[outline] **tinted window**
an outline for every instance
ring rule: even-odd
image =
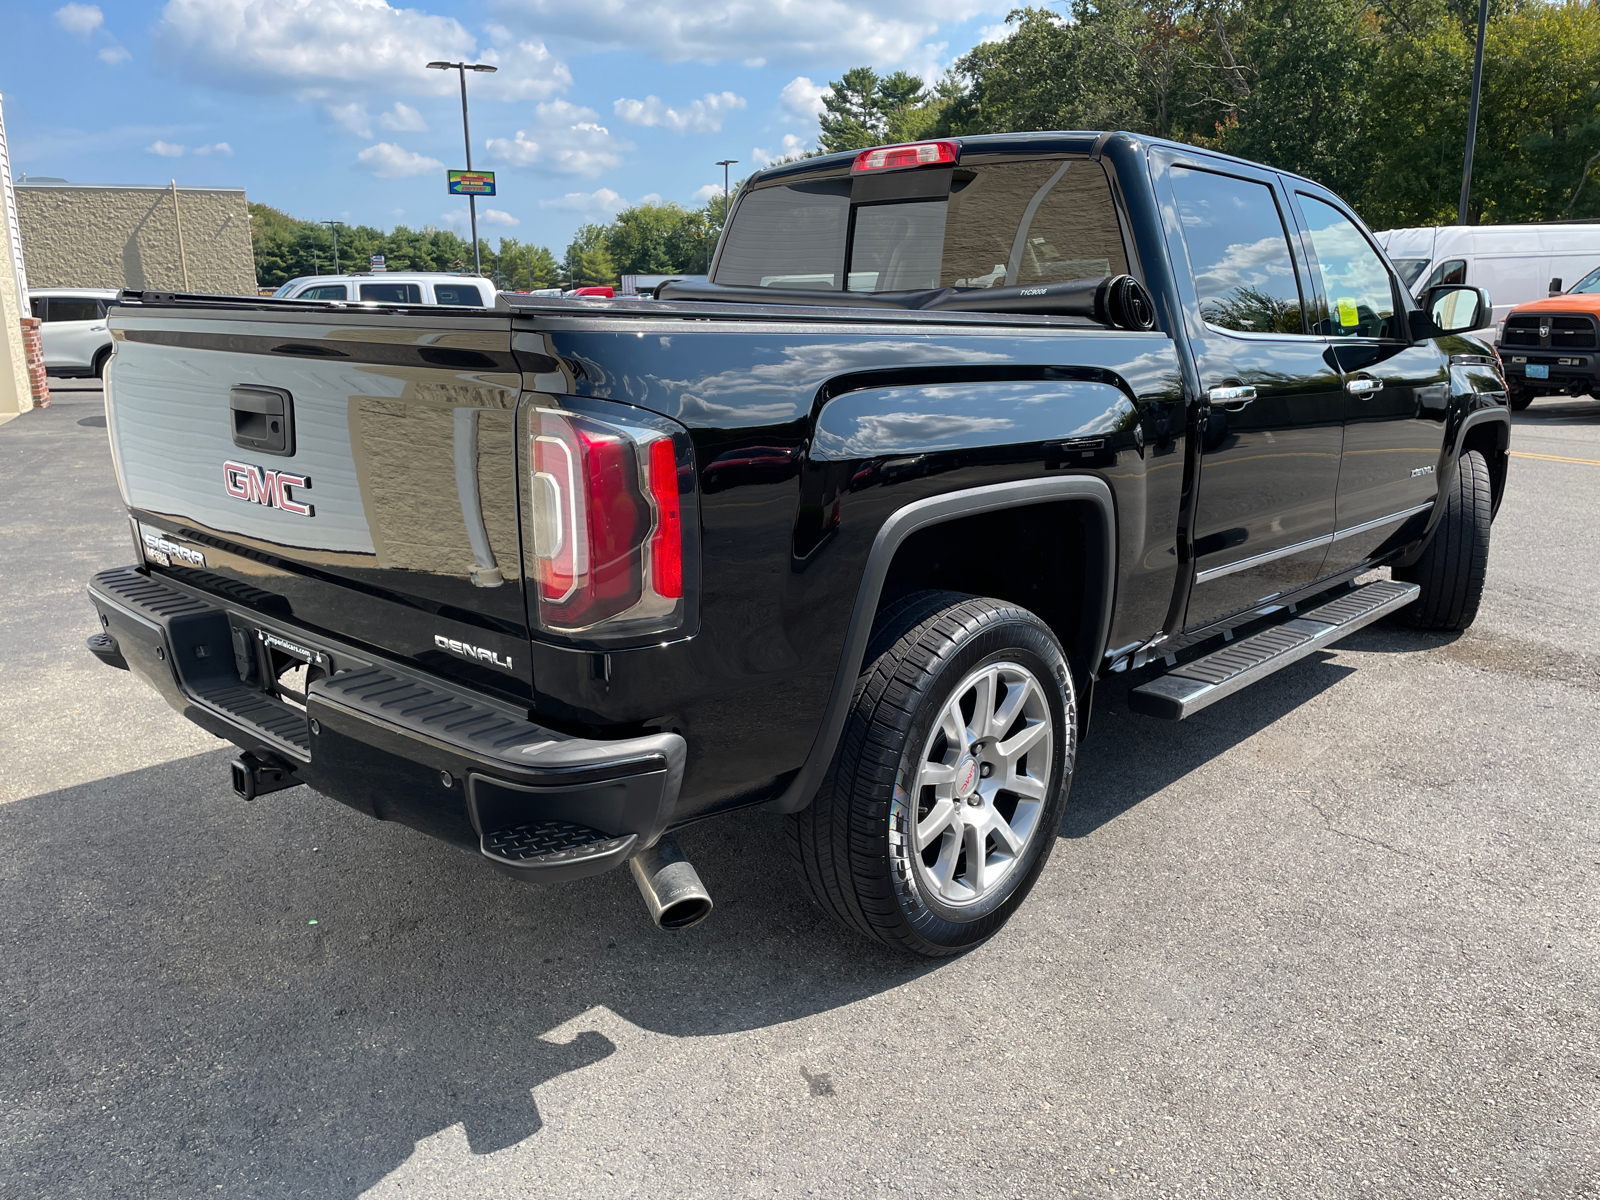
[[[434,283],[434,291],[436,302],[441,305],[483,307],[484,303],[480,289],[469,284],[442,284]]]
[[[302,292],[295,298],[309,300],[336,300],[343,301],[349,299],[347,286],[343,284],[326,284],[309,287]]]
[[[848,282],[850,291],[902,291],[931,289],[939,286],[940,262],[946,222],[946,202],[942,199],[862,206],[857,208]]]
[[[1466,264],[1464,260],[1454,259],[1441,264],[1430,277],[1426,286],[1430,287],[1441,284],[1448,285],[1464,285],[1466,281]]]
[[[735,285],[839,290],[849,212],[850,180],[831,180],[759,189],[740,199],[720,255],[714,282]]]
[[[1174,167],[1171,176],[1202,316],[1209,324],[1226,329],[1252,332],[1303,333],[1300,293],[1287,234],[1271,188],[1264,184],[1201,171]]]
[[[1341,211],[1322,201],[1302,194],[1300,200],[1321,278],[1328,311],[1316,323],[1319,331],[1344,336],[1383,337],[1400,336],[1391,279],[1380,257],[1356,226]],[[1439,273],[1444,273],[1452,264],[1442,264]]]
[[[1429,260],[1412,258],[1391,259],[1403,283],[1408,288],[1415,286],[1428,264]]]
[[[43,319],[50,322],[73,321],[90,321],[99,319],[101,312],[100,304],[93,299],[49,297],[47,314]]]
[[[385,282],[387,283],[361,283],[360,290],[360,300],[393,303],[421,303],[421,292],[420,285],[412,283]]]
[[[31,310],[33,317],[43,320],[45,316],[46,308],[46,298],[35,297],[30,299]]]

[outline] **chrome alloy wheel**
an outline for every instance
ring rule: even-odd
[[[914,798],[915,818],[911,860],[922,886],[949,906],[976,904],[999,887],[1024,856],[1046,798],[1053,758],[1052,717],[1046,694],[1033,673],[1016,663],[1000,662],[978,667],[959,683],[945,703],[924,748],[909,796]]]

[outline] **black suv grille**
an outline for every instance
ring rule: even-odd
[[[1571,350],[1594,349],[1597,345],[1596,326],[1594,320],[1586,315],[1564,315],[1525,314],[1508,317],[1502,335],[1502,345],[1507,347],[1536,349],[1545,344],[1552,350]],[[1547,342],[1541,342],[1540,329],[1542,324],[1548,324],[1550,331]]]

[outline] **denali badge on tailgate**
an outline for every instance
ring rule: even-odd
[[[309,517],[314,516],[314,506],[294,499],[290,492],[290,487],[310,489],[311,485],[309,478],[284,472],[273,471],[229,460],[224,465],[224,478],[225,490],[230,496],[269,507],[275,507],[289,513]]]
[[[490,663],[507,670],[513,670],[513,660],[509,657],[503,657],[490,649],[479,647],[440,635],[435,635],[434,640],[436,646],[467,658]]]

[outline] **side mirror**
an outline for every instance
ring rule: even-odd
[[[1552,297],[1556,296],[1562,293],[1562,279],[1559,277],[1555,277],[1550,280],[1548,291],[1548,295]]]
[[[1492,305],[1488,293],[1482,288],[1460,285],[1434,285],[1425,295],[1423,306],[1435,330],[1434,336],[1470,331],[1488,326],[1492,320]]]

